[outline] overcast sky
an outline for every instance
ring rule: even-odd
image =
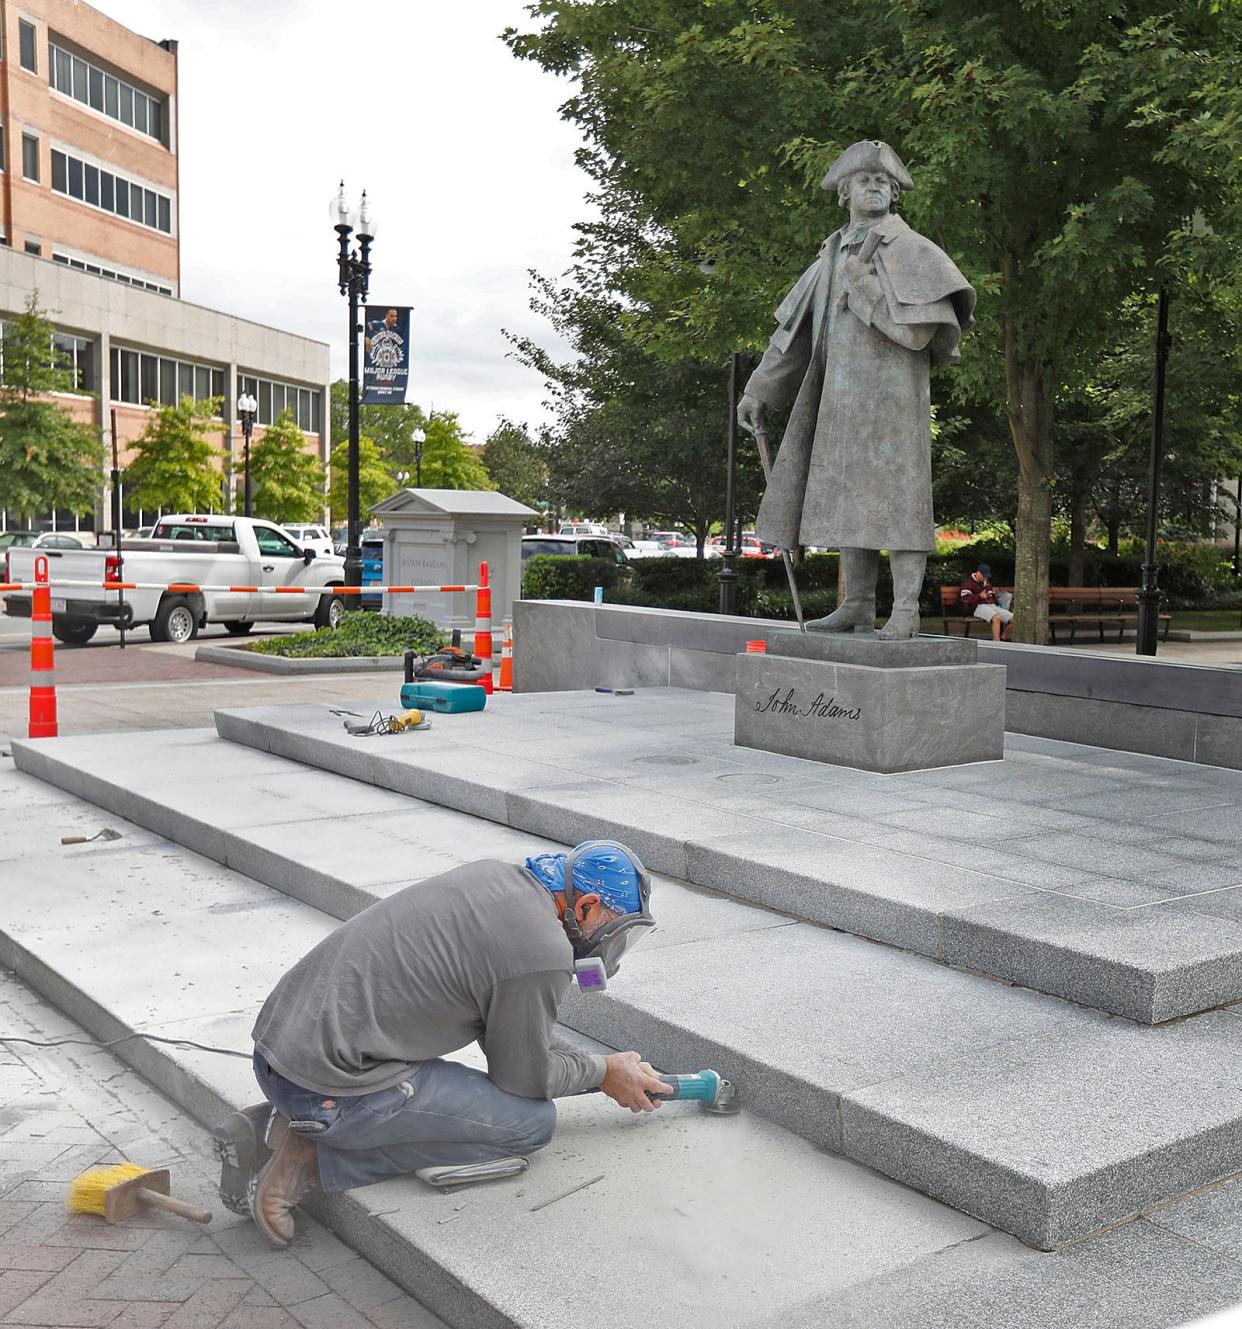
[[[390,5],[348,5],[332,0],[94,0],[98,9],[149,38],[179,40],[182,298],[330,342],[334,377],[346,374],[346,306],[335,285],[335,238],[327,208],[342,175],[352,198],[366,186],[378,219],[371,301],[414,305],[414,360],[410,397],[424,407],[455,409],[478,442],[503,414],[531,424],[541,418],[542,381],[508,357],[502,327],[535,333],[553,345],[552,330],[529,312],[527,269],[558,274],[570,264],[574,222],[585,217],[587,180],[573,163],[579,135],[557,113],[572,86],[512,57],[498,36],[506,26],[526,23],[521,0],[402,0]]]

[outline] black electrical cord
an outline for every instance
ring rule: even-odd
[[[253,1054],[204,1044],[190,1039],[163,1037],[143,1032],[136,1032],[107,1041],[101,1041],[89,1039],[67,1038],[50,1041],[40,1041],[27,1038],[0,1034],[0,1043],[18,1043],[41,1048],[52,1048],[68,1045],[92,1046],[106,1049],[129,1040],[138,1038],[183,1048],[190,1048],[212,1053],[251,1060]]]

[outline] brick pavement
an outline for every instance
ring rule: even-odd
[[[247,1221],[223,1210],[214,1191],[217,1175],[206,1132],[109,1052],[87,1047],[44,1049],[0,1042],[0,1326],[49,1329],[53,1326],[122,1329],[445,1329],[442,1322],[306,1215],[299,1216],[299,1239],[289,1251],[275,1251]],[[113,1227],[94,1216],[69,1214],[64,1205],[71,1179],[88,1167],[124,1159],[172,1170],[174,1194],[213,1210],[213,1222],[204,1228],[160,1213],[142,1214]],[[6,972],[0,970],[0,1033],[45,1040],[86,1035]]]

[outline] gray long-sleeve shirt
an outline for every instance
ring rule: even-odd
[[[253,1031],[256,1048],[275,1071],[296,1084],[326,1096],[353,1097],[393,1086],[412,1074],[419,1063],[458,1050],[477,1040],[487,1057],[489,1077],[503,1090],[529,1098],[552,1098],[596,1087],[604,1077],[604,1058],[566,1044],[553,1036],[559,1002],[573,978],[573,954],[548,892],[523,869],[511,863],[483,859],[406,887],[339,926],[284,975],[264,1004]]]

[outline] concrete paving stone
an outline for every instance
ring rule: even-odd
[[[1053,810],[1038,804],[1020,802],[1013,798],[992,798],[972,792],[968,799],[943,791],[936,791],[940,796],[925,805],[902,812],[883,814],[879,820],[892,828],[919,831],[933,831],[948,838],[995,838],[1005,841],[1041,835],[1048,830],[1089,833],[1106,831],[1109,824],[1105,819],[1078,815],[1061,809]],[[923,792],[934,792],[929,787]]]
[[[56,1272],[62,1269],[80,1254],[79,1249],[59,1247],[50,1248],[41,1246],[19,1245],[0,1249],[0,1269],[17,1270],[32,1270]]]
[[[842,784],[820,784],[816,785],[798,785],[789,790],[786,796],[790,802],[798,805],[875,822],[888,814],[928,808],[927,801],[914,793],[907,794],[903,789],[879,789],[875,787],[852,788]]]
[[[919,1188],[991,1221],[1041,1249],[1051,1249],[1079,1235],[1122,1220],[1175,1191],[1186,1191],[1236,1171],[1242,1152],[1242,1084],[1235,1073],[1242,1050],[1242,1024],[1217,1011],[1162,1029],[1148,1029],[1095,1016],[1095,1036],[1031,1038],[992,1048],[986,1060],[963,1058],[851,1092],[841,1106],[847,1153],[899,1179],[917,1178]]]
[[[1181,897],[1169,898],[1166,894],[1164,901],[1171,909],[1227,919],[1235,923],[1242,924],[1242,886]],[[1163,885],[1156,888],[1163,896],[1167,887]]]
[[[1035,1254],[1012,1239],[994,1234],[955,1247],[853,1287],[828,1300],[807,1304],[790,1316],[769,1322],[765,1329],[908,1329],[1127,1329],[1171,1329],[1195,1317],[1228,1307],[1242,1296],[1240,1269],[1139,1222],[1054,1254]]]
[[[772,828],[748,833],[739,827],[733,834],[715,839],[700,830],[687,849],[690,881],[833,927],[939,958],[942,947],[938,918],[942,912],[1021,896],[1028,889],[1012,881],[876,847],[786,828]]]
[[[1223,803],[1217,806],[1195,810],[1192,817],[1188,818],[1180,811],[1152,814],[1145,818],[1145,823],[1155,834],[1179,836],[1187,833],[1188,826],[1193,828],[1193,835],[1200,840],[1217,842],[1231,848],[1242,844],[1242,814],[1234,803]]]
[[[1168,880],[1177,882],[1179,891],[1210,889],[1242,882],[1242,869],[1236,865],[1226,866],[1217,858],[1223,846],[1184,837],[1158,838],[1140,843],[1125,843],[1094,836],[1084,836],[1077,832],[1061,833],[1051,832],[1014,842],[1009,851],[1023,859],[1064,865],[1076,869],[1086,868],[1105,869],[1109,876],[1145,882]],[[1107,845],[1106,852],[1101,856],[1102,845]]]
[[[945,962],[967,966],[1150,1025],[1242,998],[1242,925],[1168,907],[1122,908],[1045,892],[978,907],[946,910],[941,920]]]
[[[117,1318],[110,1322],[109,1329],[160,1329],[172,1312],[172,1308],[167,1303],[134,1301],[126,1305]]]
[[[7,1270],[0,1273],[0,1315],[8,1316],[19,1306],[35,1295],[43,1285],[53,1277],[52,1271]]]
[[[330,1293],[288,1308],[289,1312],[298,1323],[308,1329],[371,1329],[368,1318],[335,1293]]]
[[[372,1309],[368,1314],[368,1318],[375,1329],[443,1329],[443,1323],[424,1307],[408,1296],[403,1296],[393,1301],[387,1302]]]
[[[1154,1210],[1147,1216],[1150,1222],[1232,1260],[1242,1263],[1242,1182],[1234,1180]]]
[[[511,793],[507,798],[508,824],[518,829],[571,843],[594,838],[617,839],[635,850],[649,869],[687,879],[687,841],[691,824],[698,835],[743,833],[762,824],[722,810],[685,802],[672,795],[659,795],[601,781],[575,781],[525,794]]]
[[[1171,779],[1160,779],[1075,798],[1051,802],[1048,806],[1065,808],[1083,815],[1120,818],[1129,817],[1142,817],[1175,812],[1197,820],[1203,812],[1231,805],[1236,816],[1242,814],[1242,804],[1235,793],[1226,794],[1216,786],[1197,783],[1191,785]]]
[[[252,1285],[248,1278],[225,1279],[218,1276],[205,1283],[189,1298],[179,1304],[164,1323],[165,1329],[216,1329],[222,1319],[241,1303]]]
[[[399,1287],[364,1260],[356,1259],[345,1263],[339,1263],[319,1269],[319,1274],[332,1291],[356,1311],[368,1313],[376,1306],[401,1296],[403,1292]]]
[[[938,862],[955,865],[1012,881],[1022,886],[1053,890],[1072,889],[1092,879],[1092,874],[1081,867],[1024,859],[1014,843],[1001,838],[989,840],[981,834],[976,840],[952,839],[882,826],[880,832],[867,841],[877,847]]]

